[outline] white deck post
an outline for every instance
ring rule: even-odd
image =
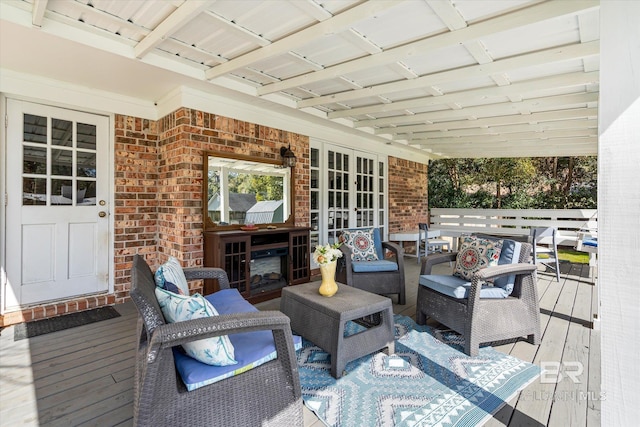
[[[598,286],[600,290],[600,303],[602,350],[602,370],[601,389],[605,396],[601,403],[601,426],[637,425],[640,415],[640,363],[640,265],[637,261],[640,248],[640,188],[637,177],[640,154],[640,44],[640,1],[601,1],[600,10],[601,27],[600,60],[599,137],[598,160]]]

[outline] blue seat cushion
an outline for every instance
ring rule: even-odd
[[[419,284],[429,288],[442,294],[450,296],[454,298],[461,299],[467,299],[471,283],[457,276],[449,275],[421,275],[419,279]],[[506,290],[500,287],[487,285],[482,285],[480,293],[480,298],[505,298],[509,296]]]
[[[503,242],[501,254],[497,265],[514,264],[519,263],[519,258],[522,246],[520,242],[508,239],[504,239]],[[513,274],[508,276],[503,276],[493,280],[494,286],[502,288],[510,295],[513,289],[515,283],[516,275]]]
[[[376,260],[372,261],[352,261],[352,269],[354,273],[373,272],[381,272],[398,271],[398,265],[396,262],[387,260]]]
[[[598,238],[587,238],[583,240],[582,244],[586,246],[596,247],[598,246],[597,239]]]
[[[177,369],[188,390],[190,391],[242,373],[276,358],[277,354],[272,332],[268,330],[233,334],[227,335],[235,349],[235,359],[238,363],[234,365],[224,366],[213,366],[202,363],[185,354],[181,348],[177,347],[173,349]],[[220,315],[244,312],[259,311],[241,296],[237,289],[225,289],[205,297],[216,309]],[[302,347],[301,337],[293,335],[294,346],[297,351]]]
[[[242,297],[242,296],[236,288],[230,288],[221,290],[206,296],[205,297],[216,309],[220,315],[226,314],[239,313],[258,311],[255,307]]]
[[[521,250],[521,242],[516,241],[509,239],[501,239],[497,237],[488,235],[480,235],[485,239],[497,241],[502,241],[502,247],[498,263],[497,265],[514,264],[518,263]],[[507,276],[503,276],[493,280],[494,285],[503,288],[508,294],[512,293],[515,282],[516,274]]]

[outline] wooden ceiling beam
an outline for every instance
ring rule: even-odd
[[[598,125],[597,119],[560,120],[540,123],[521,123],[501,126],[483,127],[477,127],[465,129],[445,130],[441,131],[419,132],[401,132],[393,133],[392,136],[401,139],[409,140],[412,139],[420,139],[462,137],[469,137],[483,135],[492,135],[517,133],[522,131],[541,132],[556,130],[596,129]]]
[[[181,28],[188,23],[197,15],[210,5],[213,1],[190,0],[185,2],[181,5],[134,47],[134,54],[136,58],[140,59]]]
[[[421,145],[420,150],[427,150],[437,156],[448,158],[504,158],[527,157],[562,157],[593,156],[597,156],[597,138],[586,138],[582,140],[537,140],[515,144],[507,142],[503,143],[483,144],[478,144],[439,146]]]
[[[582,119],[597,120],[598,114],[598,108],[580,108],[557,111],[536,112],[528,115],[516,114],[472,120],[464,119],[465,120],[444,121],[428,124],[383,127],[374,129],[374,134],[378,135],[383,134],[395,134],[417,132],[424,132],[447,131],[455,129],[463,129],[484,128],[494,126],[504,126],[531,123],[543,123],[573,119]]]
[[[431,86],[463,80],[484,77],[513,70],[565,61],[599,55],[599,41],[593,41],[585,43],[553,48],[508,58],[484,64],[480,64],[431,74],[411,80],[406,80],[368,87],[361,90],[357,90],[328,95],[301,101],[297,104],[298,108],[302,108],[334,102],[341,102],[397,92],[416,90],[427,86]]]
[[[535,131],[523,131],[519,132],[469,136],[453,137],[445,137],[421,136],[414,134],[407,138],[402,138],[398,135],[398,139],[402,139],[407,141],[412,145],[419,141],[423,141],[431,145],[442,143],[443,144],[456,143],[479,143],[484,142],[489,143],[505,141],[513,141],[539,139],[544,140],[558,138],[574,138],[597,137],[597,129],[589,128],[583,129],[575,129],[551,130],[539,132]]]
[[[452,31],[386,50],[378,54],[371,55],[329,67],[323,70],[294,77],[275,83],[269,84],[259,88],[258,95],[264,95],[333,78],[337,76],[400,61],[419,52],[427,52],[458,45],[465,42],[519,27],[582,11],[599,6],[599,0],[583,0],[574,2],[546,2],[528,7],[494,18],[486,20],[456,31]]]
[[[318,3],[312,0],[296,0],[289,3],[294,6],[300,10],[307,15],[312,16],[316,20],[320,22],[330,19],[333,15],[329,11],[324,8]]]
[[[218,15],[207,10],[203,13],[220,24],[226,29],[228,29],[246,39],[250,39],[254,43],[258,44],[260,46],[266,46],[272,43],[268,40],[260,35],[245,28]]]
[[[543,111],[546,109],[562,109],[579,108],[590,102],[598,102],[598,93],[584,93],[582,94],[576,94],[555,96],[531,99],[514,103],[510,102],[469,107],[458,110],[443,110],[439,111],[415,114],[410,116],[394,116],[377,119],[365,120],[354,122],[355,128],[381,126],[416,123],[427,121],[439,121],[473,117],[482,118],[512,114],[518,114],[521,108],[529,109],[532,111]]]
[[[367,17],[398,5],[398,1],[374,1],[372,2],[365,2],[348,10],[293,34],[276,41],[268,45],[237,57],[224,64],[219,65],[207,71],[205,77],[209,80],[219,77],[259,61],[278,55],[283,54],[315,39],[331,34],[341,33],[355,23]]]
[[[430,106],[444,105],[454,102],[462,102],[473,105],[474,101],[485,101],[492,98],[499,98],[516,96],[521,100],[528,95],[542,90],[583,86],[599,82],[599,71],[588,73],[578,72],[526,81],[505,86],[494,86],[457,92],[438,96],[426,97],[394,102],[387,104],[379,104],[363,107],[352,108],[344,111],[336,111],[328,114],[328,118],[333,119],[343,117],[353,117],[365,114],[377,114],[416,108],[422,108]]]
[[[582,145],[597,144],[597,137],[587,137],[583,138],[558,138],[544,139],[532,138],[525,140],[521,140],[516,144],[510,141],[476,142],[470,142],[464,141],[458,142],[436,143],[423,143],[407,144],[413,146],[419,146],[424,148],[428,147],[435,152],[445,149],[453,149],[483,147],[488,150],[494,148],[498,150],[503,149],[514,148],[518,149],[530,145],[538,144],[551,146],[567,144]]]
[[[426,2],[429,6],[445,25],[452,31],[458,30],[467,27],[467,23],[455,7],[450,1],[434,0],[426,0]]]
[[[41,28],[48,2],[48,0],[34,0],[33,4],[32,13],[32,25]]]

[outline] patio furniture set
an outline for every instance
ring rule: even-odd
[[[139,425],[201,425],[213,420],[220,425],[302,425],[302,399],[295,352],[302,343],[298,333],[331,355],[331,375],[340,379],[348,362],[384,348],[389,355],[394,354],[394,331],[391,299],[385,295],[397,295],[399,305],[405,304],[403,250],[398,244],[382,242],[378,231],[374,229],[363,237],[362,230],[348,231],[342,239],[343,262],[335,277],[340,282],[338,293],[329,298],[320,295],[315,282],[286,287],[282,291],[279,311],[259,311],[230,286],[225,271],[218,268],[180,269],[178,261],[170,258],[154,275],[143,258],[135,254],[133,263],[131,296],[139,312],[134,401],[134,424]],[[539,309],[536,287],[536,267],[530,263],[531,244],[507,239],[470,236],[461,241],[460,255],[454,252],[431,254],[423,259],[416,305],[416,322],[423,325],[431,317],[464,336],[466,354],[477,355],[480,343],[525,336],[535,345],[540,339]],[[208,296],[189,295],[187,279],[217,279],[220,290]],[[454,275],[432,275],[431,268],[440,262],[456,262]],[[350,320],[365,326],[362,332],[345,337],[345,326]],[[395,254],[387,259],[383,248]]]

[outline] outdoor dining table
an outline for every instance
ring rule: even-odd
[[[404,242],[415,242],[416,253],[405,253],[406,256],[414,257],[418,257],[418,253],[420,245],[420,237],[421,237],[419,228],[414,230],[388,234],[389,236],[389,240],[394,242],[398,242],[401,247],[403,247]],[[441,231],[429,229],[427,233],[427,239],[441,236]]]

